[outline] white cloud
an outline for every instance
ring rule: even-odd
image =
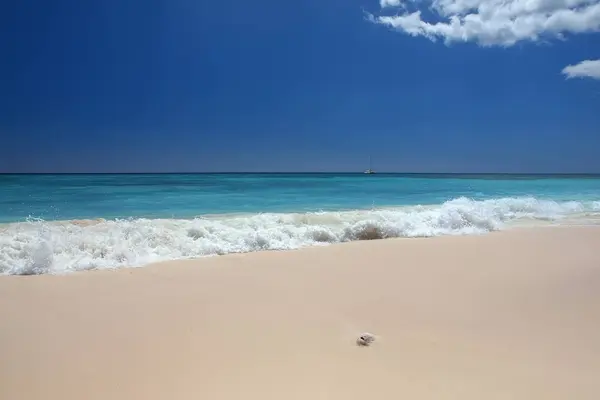
[[[401,1],[399,0],[380,0],[380,6],[381,8],[392,7],[397,7],[401,5]]]
[[[563,69],[562,73],[566,75],[567,79],[572,78],[585,78],[600,79],[600,60],[586,60],[577,64],[568,66]]]
[[[397,30],[413,36],[422,36],[432,40],[443,39],[446,43],[459,42],[474,42],[484,46],[511,46],[521,41],[537,41],[549,38],[562,38],[564,35],[600,31],[600,0],[408,0],[405,4],[399,0],[379,0],[383,11],[393,6],[398,7],[398,14],[392,15],[381,14],[370,18],[374,22],[391,27]],[[422,14],[426,9],[431,16],[428,21],[423,19]]]

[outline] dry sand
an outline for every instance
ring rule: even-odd
[[[35,400],[274,399],[453,399],[600,400],[600,227],[572,227],[562,228],[521,229],[475,237],[451,237],[360,242],[289,252],[256,253],[159,264],[139,269],[81,273],[62,276],[0,277],[0,400]],[[373,332],[378,337],[370,347],[356,347],[355,340],[362,331]]]

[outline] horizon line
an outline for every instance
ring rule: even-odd
[[[363,172],[355,171],[291,171],[271,172],[267,171],[259,172],[253,171],[249,172],[241,171],[198,172],[184,171],[186,172],[0,172],[0,175],[233,175],[237,174],[254,175],[297,175],[304,174],[323,175],[328,174],[351,175],[367,175]],[[375,172],[375,175],[600,175],[600,172],[403,172],[386,171],[382,172]]]

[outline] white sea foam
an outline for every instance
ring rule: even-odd
[[[48,222],[37,220],[0,226],[0,274],[58,274],[73,271],[139,266],[158,261],[264,250],[294,249],[307,246],[350,241],[397,237],[424,237],[446,235],[478,234],[502,229],[507,223],[518,222],[554,221],[574,217],[582,218],[600,216],[600,202],[557,202],[532,198],[505,198],[481,201],[459,198],[439,205],[353,211],[294,214],[264,214],[225,216],[191,219],[137,219]]]

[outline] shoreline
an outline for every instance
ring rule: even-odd
[[[406,241],[433,241],[468,238],[479,238],[489,236],[505,235],[523,232],[528,233],[546,230],[558,230],[587,229],[596,230],[600,233],[600,221],[596,223],[592,222],[580,224],[561,224],[554,221],[539,221],[539,224],[522,224],[516,223],[502,229],[482,233],[470,234],[448,234],[436,236],[395,237],[357,240],[313,245],[289,249],[275,249],[257,250],[245,252],[236,252],[221,254],[213,254],[196,257],[174,259],[157,261],[138,265],[126,266],[118,266],[111,268],[102,268],[68,271],[60,273],[26,274],[0,274],[0,279],[12,277],[16,278],[55,277],[64,277],[83,274],[94,274],[131,273],[130,271],[168,267],[188,267],[187,264],[200,264],[206,261],[223,258],[228,261],[232,258],[238,261],[238,257],[267,255],[272,254],[292,254],[331,248],[335,248],[363,244],[383,242],[400,243]]]
[[[291,252],[309,249],[343,245],[353,243],[379,241],[414,239],[426,239],[433,240],[442,238],[463,237],[474,237],[524,230],[550,228],[554,229],[594,227],[600,227],[600,217],[589,217],[584,220],[566,218],[561,220],[516,220],[510,221],[500,228],[484,232],[466,233],[446,233],[428,236],[402,236],[378,237],[379,233],[366,231],[364,238],[355,238],[347,240],[329,242],[325,241],[317,241],[288,248],[268,248],[205,254],[121,265],[60,270],[47,272],[45,267],[41,273],[37,267],[30,267],[17,273],[8,273],[0,269],[0,278],[4,276],[40,276],[51,275],[62,276],[76,273],[106,271],[112,272],[122,270],[145,268],[157,264],[187,261],[194,261],[234,255],[244,255],[256,253]],[[107,220],[98,220],[72,220],[71,224],[81,229],[92,227]],[[41,261],[46,263],[46,257]],[[57,225],[62,225],[57,220]],[[50,259],[54,258],[52,253]],[[47,248],[43,250],[47,252]]]
[[[595,225],[600,224],[600,203],[558,202],[533,198],[506,198],[481,201],[459,198],[437,206],[417,206],[330,212],[237,214],[205,216],[193,219],[158,219],[82,220],[17,222],[0,226],[0,274],[5,275],[61,274],[100,269],[134,268],[161,261],[189,259],[218,255],[247,253],[269,250],[286,250],[357,241],[393,238],[475,235],[524,227]]]
[[[58,275],[0,276],[0,355],[0,399],[47,400],[216,399],[390,399],[459,400],[499,399],[532,400],[597,399],[600,392],[600,317],[600,226],[579,227],[523,228],[483,235],[363,241],[289,251],[257,252],[152,264],[145,267]],[[376,341],[366,349],[356,346],[356,338],[365,331],[375,334]]]

